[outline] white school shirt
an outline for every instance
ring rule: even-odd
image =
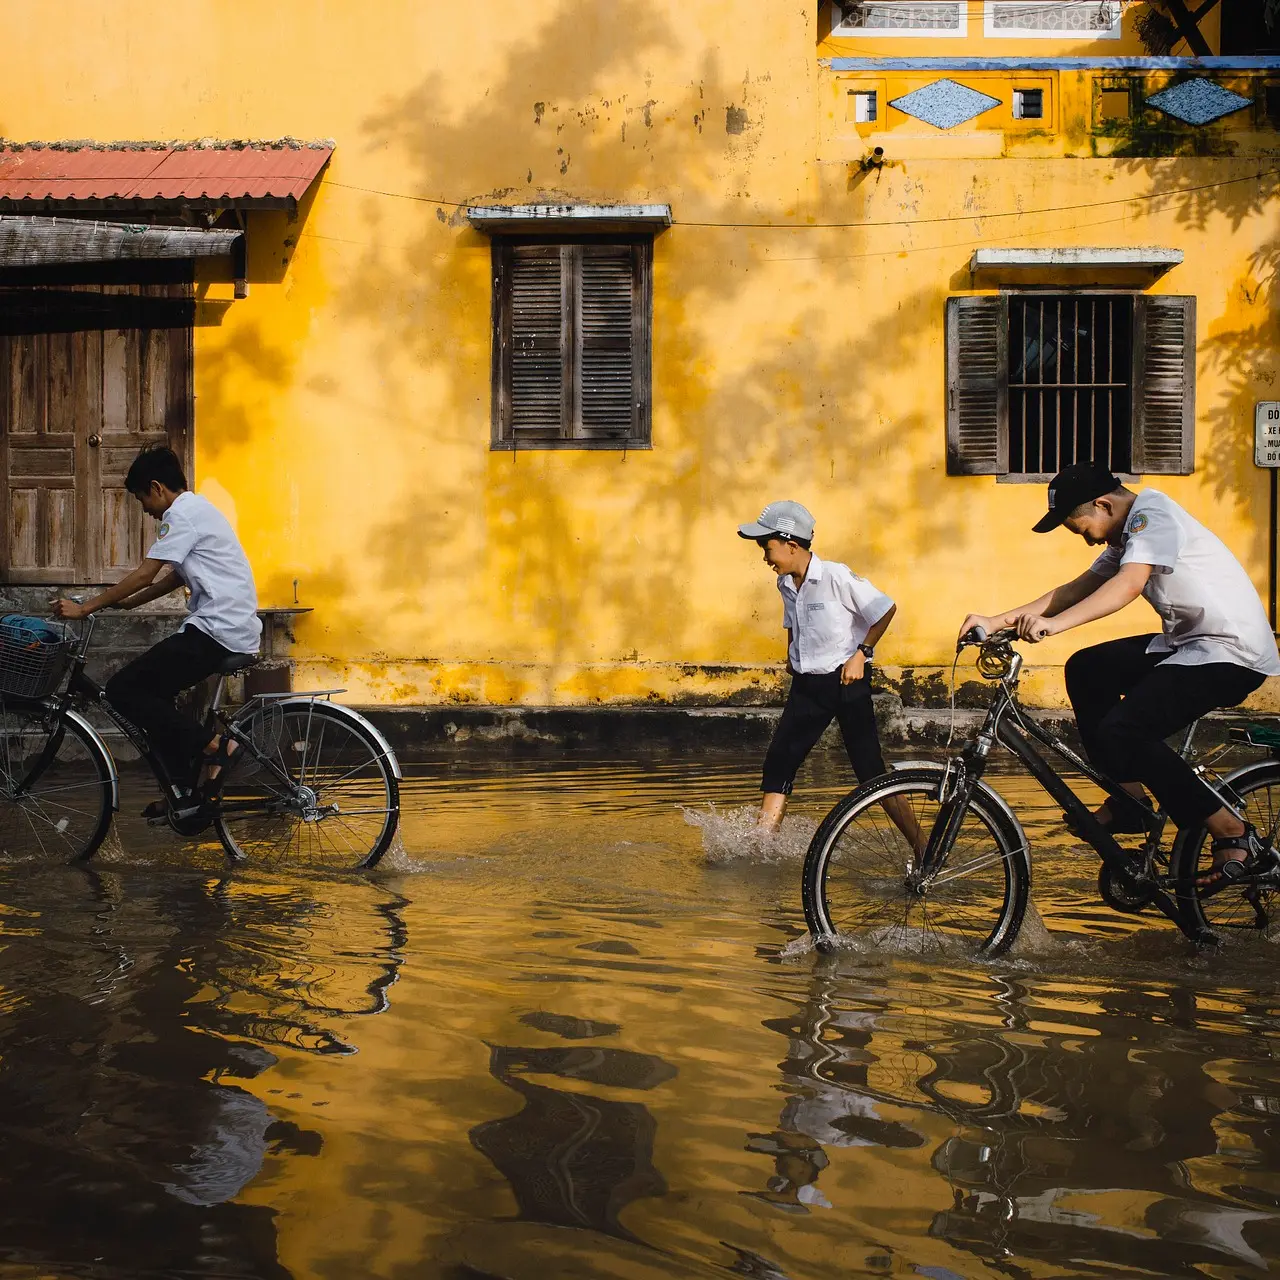
[[[842,563],[822,561],[817,555],[812,555],[805,578],[798,589],[789,574],[778,575],[778,586],[783,602],[783,627],[792,630],[788,658],[793,671],[803,674],[822,674],[837,670],[855,653],[869,631],[894,605],[894,601]]]
[[[1167,653],[1166,664],[1232,663],[1269,676],[1280,674],[1280,656],[1270,624],[1253,584],[1238,560],[1221,540],[1165,494],[1152,488],[1140,492],[1129,511],[1120,547],[1108,547],[1091,566],[1091,572],[1105,578],[1114,577],[1123,564],[1138,563],[1153,568],[1142,593],[1162,619],[1164,632],[1152,640],[1148,653]]]
[[[208,500],[188,491],[180,493],[162,517],[157,538],[146,557],[170,563],[190,590],[188,616],[181,629],[193,625],[233,653],[258,653],[262,629],[257,613],[257,597],[252,571],[230,523]]]

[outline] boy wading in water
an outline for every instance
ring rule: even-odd
[[[739,536],[756,542],[777,579],[788,642],[787,671],[793,676],[787,701],[764,761],[762,781],[763,799],[757,825],[772,832],[780,826],[798,769],[833,719],[837,719],[851,764],[860,783],[886,772],[872,705],[870,667],[875,646],[887,630],[897,609],[893,600],[843,564],[821,560],[810,550],[815,527],[813,516],[799,502],[781,501],[768,504],[757,521],[739,526]],[[921,832],[905,802],[898,798],[885,802],[886,811],[916,849],[921,848]]]
[[[206,499],[190,492],[177,455],[165,447],[142,450],[131,466],[125,484],[147,514],[160,521],[158,535],[142,564],[113,586],[82,604],[63,599],[53,602],[55,615],[74,621],[111,605],[130,610],[186,586],[190,591],[189,614],[181,628],[116,673],[105,685],[106,698],[121,714],[144,731],[153,750],[162,757],[176,786],[200,787],[199,799],[211,798],[222,769],[240,748],[216,734],[212,739],[196,721],[175,708],[176,695],[222,669],[236,658],[257,655],[261,636],[254,579],[246,557],[230,524]],[[162,799],[143,810],[147,818],[164,818],[167,804]]]
[[[1206,888],[1220,885],[1227,862],[1248,862],[1265,857],[1264,841],[1229,809],[1165,740],[1211,710],[1237,705],[1280,670],[1276,641],[1254,586],[1238,560],[1216,536],[1164,493],[1150,488],[1134,494],[1104,467],[1082,462],[1060,472],[1048,487],[1048,512],[1033,528],[1039,534],[1061,527],[1104,550],[1084,573],[1026,604],[993,616],[971,614],[961,627],[961,636],[977,624],[989,632],[1014,626],[1023,640],[1035,642],[1115,613],[1142,595],[1162,619],[1162,632],[1124,638],[1079,650],[1065,664],[1065,684],[1090,761],[1137,799],[1147,786],[1179,828],[1203,824],[1212,836],[1213,868],[1201,881]],[[1141,833],[1146,829],[1143,810],[1123,795],[1110,798],[1094,814],[1112,834]]]

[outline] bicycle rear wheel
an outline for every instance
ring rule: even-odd
[[[329,703],[301,700],[261,704],[236,724],[253,742],[253,752],[244,749],[230,766],[213,825],[227,854],[234,860],[266,866],[290,865],[337,871],[373,867],[392,843],[399,817],[399,785],[381,744],[357,719]]]
[[[0,701],[0,861],[34,863],[84,862],[91,857],[103,841],[111,823],[114,799],[111,767],[99,743],[74,720],[56,721],[42,706]]]
[[[999,954],[1012,944],[1021,926],[1029,894],[1030,868],[1025,846],[1017,831],[986,788],[980,785],[975,791],[941,871],[919,894],[909,887],[908,876],[916,857],[914,847],[884,807],[887,800],[900,816],[910,815],[926,839],[939,816],[942,769],[902,769],[867,783],[841,801],[818,828],[807,852],[803,875],[803,903],[810,932],[818,939],[842,939],[894,951]]]
[[[1208,929],[1224,938],[1268,935],[1280,919],[1280,874],[1274,868],[1236,883],[1220,879],[1213,885],[1197,885],[1197,880],[1214,870],[1209,832],[1202,828],[1182,832],[1174,850],[1171,868],[1180,908],[1194,938]],[[1243,803],[1241,814],[1254,827],[1275,853],[1280,835],[1280,761],[1265,761],[1251,768],[1230,784]]]

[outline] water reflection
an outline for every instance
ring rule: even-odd
[[[665,1195],[668,1186],[653,1164],[656,1121],[644,1105],[536,1083],[527,1076],[554,1076],[618,1090],[648,1090],[673,1078],[677,1070],[657,1057],[619,1049],[582,1046],[570,1048],[523,1048],[490,1045],[490,1074],[524,1099],[522,1111],[472,1128],[469,1139],[509,1181],[517,1202],[519,1219],[556,1226],[586,1228],[623,1239],[637,1239],[620,1223],[620,1211],[638,1198]]]
[[[1263,946],[1198,960],[1161,921],[1109,915],[1097,904],[1092,863],[1064,840],[1058,814],[998,775],[1037,844],[1035,900],[1047,928],[1023,953],[988,965],[881,952],[820,957],[787,945],[801,933],[796,861],[749,854],[713,862],[677,807],[694,796],[745,804],[757,781],[747,762],[734,760],[480,762],[410,779],[407,856],[371,877],[216,876],[216,849],[122,843],[120,861],[94,876],[0,873],[0,1117],[8,1142],[0,1274],[111,1280],[180,1276],[573,1280],[748,1276],[768,1280],[825,1280],[833,1274],[974,1277],[1104,1274],[1260,1279],[1280,1256],[1280,1075],[1274,951]],[[845,764],[806,782],[801,803],[828,804],[845,778]]]
[[[775,1132],[747,1134],[746,1150],[771,1157],[775,1170],[764,1189],[747,1194],[793,1213],[836,1207],[839,1194],[824,1187],[843,1147],[906,1151],[929,1145],[928,1162],[945,1202],[931,1220],[928,1233],[996,1270],[1024,1276],[1031,1261],[1170,1276],[1212,1274],[1222,1265],[1263,1269],[1280,1254],[1280,1222],[1275,1195],[1226,1181],[1227,1174],[1279,1169],[1280,1107],[1273,1094],[1241,1095],[1230,1084],[1239,1066],[1255,1078],[1258,1063],[1238,1064],[1199,1015],[1203,998],[1215,1022],[1222,1014],[1221,992],[1205,995],[1190,987],[1115,990],[1085,979],[1066,984],[991,973],[984,1003],[956,997],[957,987],[972,986],[972,975],[933,973],[936,998],[913,1012],[885,995],[885,986],[901,995],[901,973],[865,979],[815,974],[807,998],[795,1014],[762,1023],[788,1042],[780,1067],[786,1099]],[[1240,1017],[1274,1024],[1274,1008],[1242,1006]],[[951,1132],[934,1145],[940,1122]]]
[[[343,932],[353,925],[369,946],[362,956],[347,940],[340,969],[321,941],[334,912],[320,894],[269,883],[173,874],[152,879],[141,892],[118,875],[69,872],[4,877],[0,884],[0,978],[6,1014],[0,1029],[0,1114],[3,1118],[7,1183],[0,1205],[0,1235],[8,1261],[98,1276],[154,1274],[285,1277],[292,1273],[278,1263],[274,1210],[234,1201],[270,1158],[315,1157],[324,1145],[319,1131],[276,1116],[249,1084],[277,1064],[280,1050],[312,1054],[348,1053],[343,1019],[382,1010],[402,960],[405,936],[396,896],[381,890],[367,903],[364,924],[345,902]]]

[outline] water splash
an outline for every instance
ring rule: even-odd
[[[704,854],[710,864],[741,862],[777,863],[802,860],[818,824],[812,819],[794,816],[786,818],[776,832],[765,831],[756,824],[757,808],[750,805],[724,810],[709,805],[704,809],[678,806],[687,825],[700,829]]]

